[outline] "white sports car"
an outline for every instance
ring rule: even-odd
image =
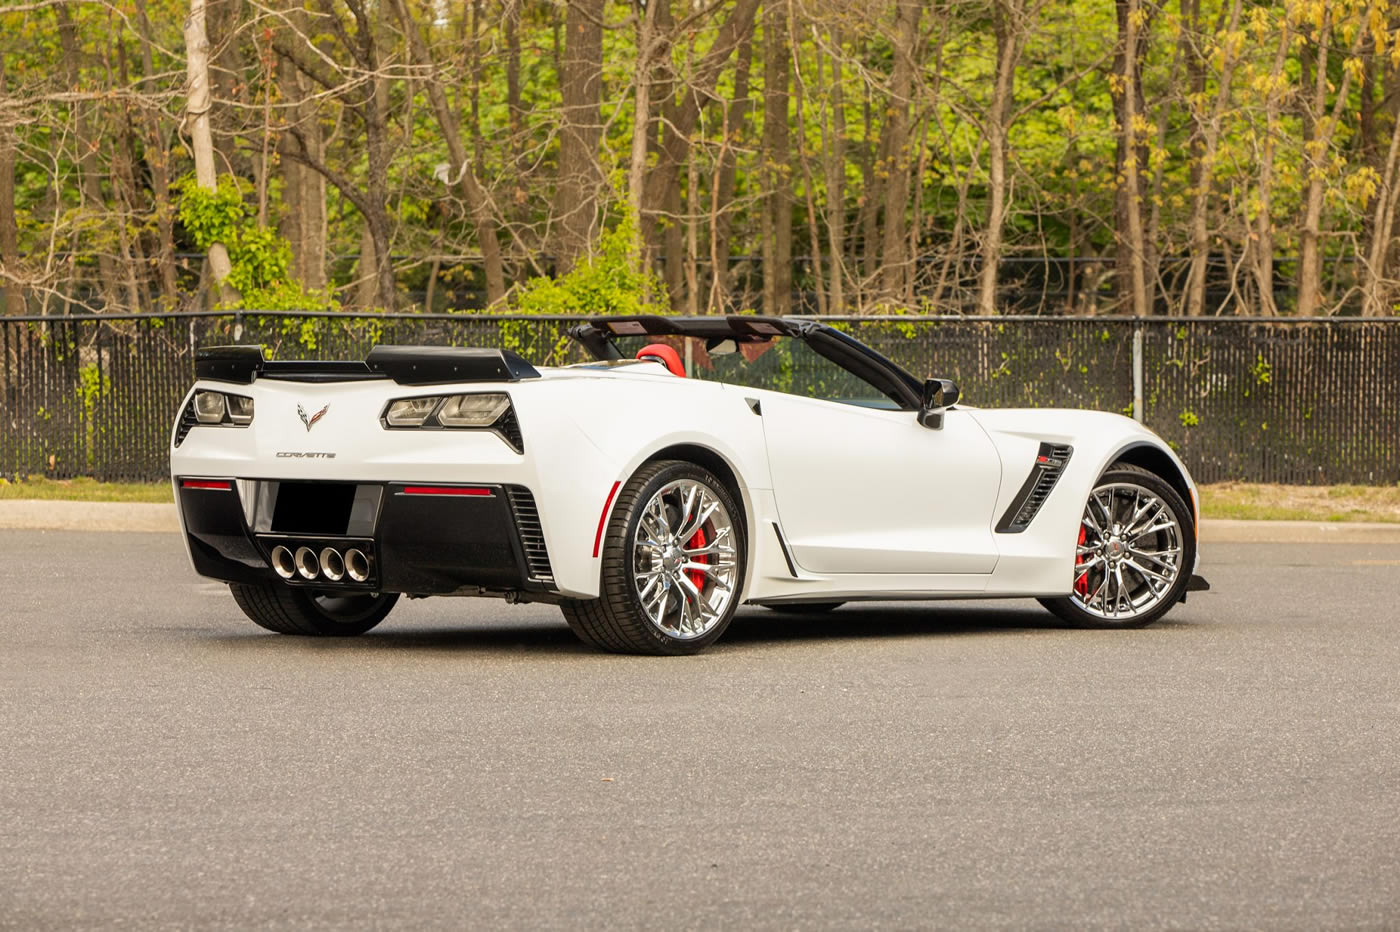
[[[855,600],[1033,597],[1075,626],[1124,627],[1148,625],[1205,582],[1197,575],[1197,490],[1180,460],[1158,436],[1124,416],[1083,410],[981,410],[956,404],[959,390],[949,379],[920,380],[841,331],[809,320],[717,315],[703,318],[600,318],[570,331],[595,362],[540,369],[511,353],[496,349],[378,346],[361,362],[268,360],[259,346],[203,350],[171,439],[172,476],[189,556],[196,573],[228,582],[235,601],[254,622],[275,632],[308,635],[357,635],[379,624],[400,596],[487,596],[556,603],[581,640],[606,650],[659,654],[694,653],[719,639],[740,603],[813,613]]]

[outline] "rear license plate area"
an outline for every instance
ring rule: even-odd
[[[353,483],[296,482],[282,481],[278,486],[271,527],[271,532],[286,534],[346,535],[358,487]]]

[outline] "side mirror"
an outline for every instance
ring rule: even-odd
[[[956,383],[951,379],[928,379],[924,384],[920,409],[918,415],[918,423],[928,428],[937,430],[942,428],[945,409],[956,403],[960,396],[960,392]]]

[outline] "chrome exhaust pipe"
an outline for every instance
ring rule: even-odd
[[[284,579],[291,579],[296,573],[296,568],[292,553],[286,546],[278,545],[271,551],[271,562],[274,569],[279,576]]]
[[[315,551],[305,546],[298,548],[295,554],[295,562],[297,571],[301,577],[307,580],[314,580],[319,572],[320,568]]]
[[[357,549],[350,549],[344,553],[344,571],[354,582],[365,582],[369,577],[370,571],[368,559],[364,553]]]
[[[344,560],[338,551],[330,547],[326,547],[320,551],[319,560],[322,572],[326,579],[333,582],[339,582],[345,575],[345,565]]]

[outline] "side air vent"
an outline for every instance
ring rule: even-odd
[[[179,447],[192,429],[198,423],[194,406],[193,397],[181,413],[174,439],[174,446]]]
[[[1025,530],[1033,520],[1051,493],[1061,475],[1072,453],[1072,446],[1040,443],[1034,467],[996,527],[997,533],[1019,533]]]
[[[507,486],[506,490],[509,497],[517,528],[527,564],[529,576],[532,580],[553,583],[553,575],[536,504],[533,495],[528,489],[518,486]]]

